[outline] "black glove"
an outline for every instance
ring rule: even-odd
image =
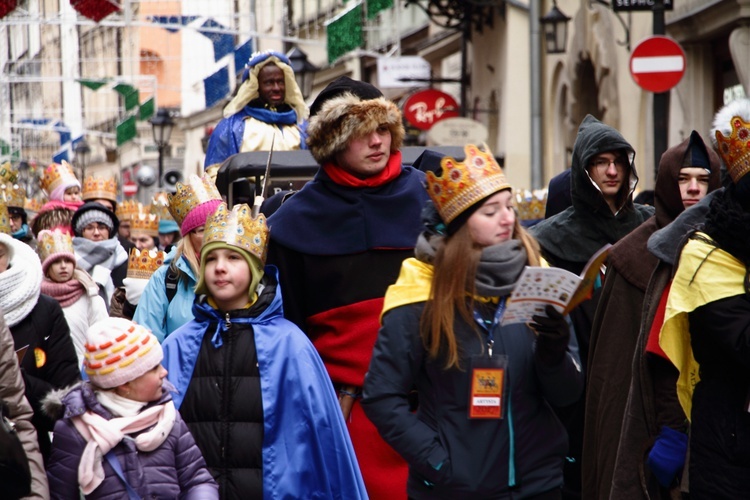
[[[570,328],[563,315],[556,310],[552,305],[546,305],[545,310],[546,316],[536,315],[532,316],[533,321],[529,326],[536,331],[537,335],[536,348],[536,355],[539,360],[546,365],[553,366],[559,364],[564,359],[567,349],[570,336]]]

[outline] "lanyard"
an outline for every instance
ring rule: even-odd
[[[492,321],[486,320],[475,310],[473,312],[474,319],[488,334],[487,344],[489,356],[491,358],[493,353],[494,337],[494,330],[500,323],[506,307],[506,297],[503,297],[500,301]]]

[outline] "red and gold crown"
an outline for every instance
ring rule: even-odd
[[[116,210],[116,215],[119,221],[130,221],[133,217],[142,212],[142,205],[138,202],[134,200],[125,200],[117,205]]]
[[[38,237],[37,252],[43,263],[50,255],[62,253],[74,254],[74,249],[72,239],[68,233],[58,230],[53,231],[47,230],[39,231]]]
[[[221,196],[216,186],[209,176],[198,177],[197,175],[190,175],[187,183],[183,184],[178,182],[176,185],[176,193],[168,195],[169,205],[169,210],[177,224],[181,226],[185,218],[191,210],[201,204],[211,200],[222,200]]]
[[[41,186],[48,195],[57,187],[65,183],[79,182],[78,181],[71,166],[67,161],[63,160],[61,164],[53,163],[46,168],[40,181]]]
[[[91,176],[87,176],[83,182],[82,193],[82,199],[85,201],[99,199],[105,199],[117,203],[117,183],[114,177],[106,178]]]
[[[158,216],[160,220],[174,220],[169,210],[169,201],[166,192],[159,192],[154,195],[150,207],[150,213],[154,214]]]
[[[131,219],[131,234],[145,234],[151,236],[158,236],[159,217],[156,215],[145,213],[137,213]]]
[[[260,259],[263,264],[266,259],[269,231],[264,214],[260,214],[254,219],[251,215],[251,210],[247,204],[235,205],[231,211],[227,209],[226,203],[221,203],[215,212],[207,218],[205,228],[203,243],[204,248],[210,242],[222,242],[248,252]]]
[[[162,251],[154,249],[141,251],[136,248],[132,248],[130,252],[127,271],[127,277],[132,278],[148,280],[155,271],[163,265],[166,254]]]
[[[438,178],[432,171],[427,172],[427,189],[430,197],[444,222],[448,224],[469,207],[498,191],[511,188],[502,169],[497,163],[489,149],[485,146],[481,149],[475,145],[470,144],[465,146],[466,157],[463,162],[458,162],[453,158],[444,156],[441,160],[442,173]]]
[[[530,191],[518,188],[515,192],[515,203],[518,210],[519,219],[523,221],[537,221],[544,218],[547,198],[547,189]]]
[[[48,201],[45,199],[40,200],[35,198],[26,198],[24,204],[24,208],[27,212],[30,218],[37,214],[41,209],[43,205]]]
[[[0,167],[0,184],[13,184],[17,183],[18,177],[18,172],[14,169],[12,167],[10,162],[4,162]]]
[[[726,137],[720,130],[716,130],[717,149],[727,168],[729,174],[735,184],[746,174],[750,171],[750,123],[745,122],[740,116],[734,116],[730,121],[732,129],[730,136]]]
[[[10,217],[7,206],[0,200],[0,233],[8,234],[12,234],[12,231],[10,223]]]

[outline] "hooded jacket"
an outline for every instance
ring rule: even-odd
[[[593,254],[607,243],[614,244],[654,214],[654,208],[633,204],[632,195],[638,180],[634,162],[635,153],[632,147],[616,129],[602,123],[589,114],[580,125],[574,147],[571,171],[571,190],[572,206],[558,214],[535,225],[530,230],[540,243],[545,257],[551,265],[579,273]],[[599,189],[589,175],[587,167],[592,159],[598,154],[610,151],[621,151],[629,162],[629,178],[624,182],[619,195],[621,201],[617,211],[613,213]]]

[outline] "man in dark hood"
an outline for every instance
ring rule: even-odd
[[[571,170],[571,192],[572,206],[530,228],[530,232],[539,241],[543,255],[550,265],[563,268],[577,274],[581,272],[592,255],[607,244],[614,244],[653,215],[655,208],[633,204],[632,195],[638,180],[634,163],[635,151],[617,130],[587,114],[580,126],[574,146]],[[584,396],[578,402],[557,412],[570,434],[569,457],[565,465],[564,498],[579,498],[581,489],[581,455],[583,440]],[[575,328],[585,374],[588,355],[591,328],[601,289],[598,285],[592,298],[579,305],[569,316]]]

